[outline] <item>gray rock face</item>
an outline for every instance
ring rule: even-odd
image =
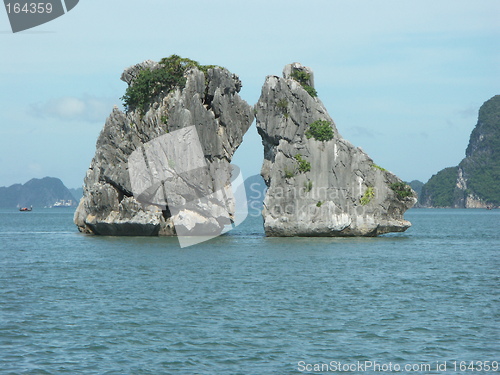
[[[131,85],[133,81],[137,78],[137,76],[142,70],[147,69],[154,69],[158,67],[158,63],[154,61],[150,60],[145,61],[132,66],[125,69],[121,76],[121,80],[125,82],[129,85]]]
[[[284,77],[268,76],[262,89],[261,97],[255,107],[258,130],[264,144],[264,161],[261,173],[268,187],[263,212],[265,233],[269,236],[374,236],[385,233],[405,231],[411,224],[403,218],[404,212],[416,203],[415,193],[393,174],[377,166],[367,154],[341,137],[332,119],[319,99],[310,95],[303,86],[314,86],[312,71],[308,68],[297,63],[286,66],[283,73]],[[330,126],[334,137],[330,140],[320,141],[321,135],[312,131],[311,124],[318,120]],[[298,75],[293,72],[302,72],[302,76]],[[296,79],[302,77],[301,84]]]
[[[108,235],[175,235],[174,219],[189,228],[208,223],[218,230],[232,219],[234,204],[230,187],[231,168],[229,164],[234,153],[254,118],[252,109],[238,94],[242,85],[237,76],[222,68],[217,67],[208,70],[207,76],[195,67],[185,72],[186,82],[184,89],[177,88],[154,97],[144,113],[134,110],[124,113],[115,107],[106,122],[97,142],[96,152],[84,181],[84,195],[75,214],[74,221],[81,232]],[[167,172],[169,167],[163,146],[149,147],[163,136],[190,127],[195,127],[201,147],[200,151],[205,167],[202,172],[196,174],[196,186],[202,186],[204,196],[214,194],[201,202],[188,195],[196,188],[188,189],[185,181],[176,184]],[[151,199],[139,202],[134,194],[138,183],[132,184],[142,176],[163,176],[161,183],[152,194],[160,203]],[[131,86],[142,69],[157,69],[159,64],[149,60],[126,69],[121,78]],[[185,151],[179,150],[176,156],[186,164],[195,163],[187,142]],[[179,208],[173,213],[167,202],[177,202],[183,198],[184,209]],[[134,151],[138,162],[131,173],[129,160]],[[142,172],[137,167],[142,154],[147,155]]]

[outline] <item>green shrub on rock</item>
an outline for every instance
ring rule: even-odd
[[[372,164],[371,166],[376,169],[380,169],[378,170],[385,172],[388,170],[376,164]]]
[[[368,186],[364,194],[360,199],[360,202],[362,206],[366,205],[371,202],[371,201],[375,196],[375,194],[374,187],[370,186]]]
[[[288,106],[288,102],[287,100],[283,98],[284,99],[279,100],[276,105],[279,112],[286,118],[290,117],[289,116]]]
[[[170,57],[164,58],[160,61],[158,69],[145,69],[139,72],[137,76],[121,98],[125,107],[126,111],[137,109],[142,113],[146,111],[148,105],[154,98],[162,92],[168,92],[177,87],[183,89],[186,83],[185,72],[189,69],[195,67],[206,74],[209,69],[215,67],[214,65],[201,65],[196,61],[181,57],[177,55],[171,55]]]
[[[413,193],[411,187],[407,184],[403,182],[398,182],[396,183],[392,183],[390,186],[391,188],[396,194],[399,198],[405,198],[411,196],[413,196]]]
[[[297,154],[294,156],[295,160],[299,163],[299,171],[304,173],[309,171],[311,170],[311,166],[310,162],[309,162],[304,159],[303,159],[301,154]]]
[[[317,120],[309,125],[309,129],[304,133],[308,139],[313,138],[319,141],[328,141],[333,139],[334,135],[333,130],[331,126],[332,125],[329,121],[323,120]]]
[[[293,178],[295,176],[295,172],[291,170],[285,169],[284,171],[284,175],[285,179]]]
[[[308,82],[310,78],[310,74],[300,70],[295,70],[291,73],[291,77],[295,80],[300,83],[302,87],[306,90],[311,97],[317,97],[317,92],[312,86],[308,85]]]

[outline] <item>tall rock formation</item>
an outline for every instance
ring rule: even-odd
[[[411,224],[403,218],[404,212],[416,202],[415,193],[395,175],[376,165],[368,155],[341,137],[333,121],[322,103],[316,96],[312,70],[297,63],[284,67],[283,78],[268,75],[263,86],[261,96],[255,107],[258,130],[264,146],[264,161],[261,173],[268,187],[263,210],[265,233],[269,236],[374,236],[385,233],[405,231]]]
[[[157,63],[149,60],[126,69],[120,78],[130,86],[123,98],[127,109],[125,113],[115,107],[106,122],[97,141],[96,152],[85,178],[83,196],[74,217],[75,223],[81,232],[108,235],[175,235],[181,225],[189,229],[208,224],[209,231],[216,231],[229,223],[234,211],[234,201],[230,187],[231,169],[229,164],[234,153],[253,120],[252,108],[238,94],[242,86],[239,78],[224,68],[213,66],[202,66],[193,61],[173,55]],[[176,171],[181,167],[197,166],[196,170],[188,176]],[[164,141],[172,134],[177,134],[177,138]],[[195,179],[190,182],[187,177]]]
[[[481,208],[490,207],[500,207],[500,148],[500,95],[496,95],[484,103],[479,110],[478,121],[471,134],[469,144],[466,150],[466,156],[457,167],[445,168],[432,177],[422,188],[422,193],[419,199],[421,205],[425,207]]]

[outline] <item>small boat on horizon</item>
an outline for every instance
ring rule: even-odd
[[[25,207],[23,207],[19,208],[19,211],[24,212],[28,212],[32,211],[32,206],[29,207],[31,208]]]

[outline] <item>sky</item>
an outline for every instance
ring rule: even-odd
[[[123,1],[81,0],[73,10],[50,22],[19,33],[12,33],[6,11],[0,11],[0,187],[25,182],[32,178],[58,177],[69,187],[80,187],[95,151],[95,141],[114,105],[122,106],[120,99],[127,86],[119,77],[126,67],[148,59],[157,60],[175,53],[208,64],[222,65],[239,76],[244,86],[240,94],[250,105],[257,103],[266,75],[280,75],[285,64],[299,62],[313,69],[318,94],[343,137],[369,154],[375,162],[407,181],[418,179],[425,182],[440,169],[458,164],[464,156],[470,134],[477,121],[477,113],[482,103],[500,92],[500,0],[465,1],[461,0],[420,1],[256,0],[246,2],[233,0],[185,1],[158,0]],[[260,173],[263,149],[254,122],[233,160],[246,177]]]

